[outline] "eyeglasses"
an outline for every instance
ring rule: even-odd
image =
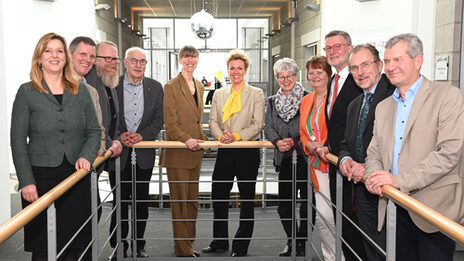
[[[349,67],[349,71],[352,73],[357,73],[361,67],[362,71],[363,70],[367,69],[371,64],[375,63],[380,60],[375,60],[371,62],[369,62],[367,61],[360,64],[360,66],[355,66],[357,65],[351,66]]]
[[[128,61],[132,62],[130,63],[135,65],[140,62],[141,65],[145,65],[147,64],[147,60],[143,59],[137,60],[139,59],[134,58],[130,58],[130,60]]]
[[[290,75],[277,77],[278,80],[281,81],[288,81],[292,79],[295,75],[296,74],[292,74]]]
[[[120,62],[120,58],[115,57],[103,56],[95,56],[98,58],[102,58],[106,61],[104,62],[110,63],[115,62],[113,63],[118,63]]]
[[[327,53],[331,51],[331,50],[338,51],[339,51],[344,44],[335,44],[331,46],[327,46],[322,49]]]

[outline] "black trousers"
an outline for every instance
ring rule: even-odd
[[[401,261],[411,260],[428,261],[433,261],[437,260],[444,261],[452,261],[455,248],[455,242],[441,232],[429,233],[425,233],[414,224],[410,217],[409,213],[403,208],[397,205],[397,217],[396,240],[396,260]]]
[[[152,169],[142,169],[136,164],[136,201],[137,199],[136,208],[136,238],[142,238],[143,239],[146,226],[146,220],[148,216],[149,184],[152,174]],[[133,195],[132,188],[132,167],[129,160],[121,172],[121,201],[127,201],[125,202],[121,202],[121,236],[124,246],[124,253],[128,248],[128,243],[126,239],[128,234],[128,221],[123,221],[128,219],[128,208],[129,202],[126,200],[131,200]],[[116,184],[116,172],[112,171],[110,173],[110,182],[112,189]],[[113,231],[116,225],[116,213],[112,214],[110,226],[110,233]],[[144,249],[146,241],[142,239],[138,239],[137,242],[137,250]],[[116,233],[114,233],[110,240],[110,245],[115,248],[116,245]],[[113,199],[113,209],[116,203]],[[131,211],[135,211],[133,207]],[[136,252],[134,248],[132,252]],[[134,235],[133,230],[131,235]],[[113,198],[115,199],[115,194]]]
[[[343,238],[357,254],[362,260],[367,260],[365,252],[361,233],[345,218],[343,216],[342,221],[342,236]],[[352,181],[348,181],[346,177],[343,177],[343,182],[342,209],[343,213],[349,217],[355,224],[359,225],[357,217],[355,213],[355,204],[356,196],[354,188],[358,186],[364,186],[363,183],[354,184]],[[330,163],[329,172],[329,178],[331,199],[334,204],[336,203],[336,187],[337,167]],[[344,255],[347,261],[357,261],[358,259],[348,247],[345,243],[342,243],[342,247]],[[336,211],[334,207],[334,218],[336,218]]]
[[[260,160],[260,149],[218,149],[218,154],[212,177],[212,200],[229,200],[234,178],[237,178],[240,197],[240,221],[239,226],[232,244],[232,251],[246,253],[251,239],[245,239],[241,240],[238,238],[251,238],[253,233],[254,221],[254,203],[255,193],[256,181]],[[213,226],[213,234],[214,238],[228,238],[228,220],[229,202],[213,202],[214,219]],[[228,240],[222,239],[212,241],[210,245],[213,248],[228,248],[229,244]],[[251,181],[249,182],[239,182],[241,181]],[[241,200],[250,200],[245,202]],[[217,181],[225,181],[223,182],[215,182]]]
[[[377,231],[378,217],[378,203],[379,197],[367,191],[364,184],[355,187],[356,197],[355,204],[356,208],[355,210],[358,220],[360,228],[379,246],[384,250],[386,249],[386,230],[384,226],[380,232]],[[385,260],[385,256],[366,238],[363,235],[363,241],[365,252],[366,252],[367,260],[380,261]]]
[[[307,209],[307,199],[308,195],[307,184],[309,176],[308,174],[307,163],[303,155],[297,156],[297,180],[304,180],[296,183],[296,191],[292,191],[292,183],[288,181],[292,181],[292,157],[286,158],[283,159],[280,166],[279,177],[278,192],[279,194],[278,213],[281,219],[290,219],[290,220],[281,220],[285,232],[288,238],[292,238],[292,222],[291,220],[293,213],[292,208],[292,193],[298,194],[298,190],[300,194],[300,206],[299,210],[300,218],[299,227],[297,224],[296,235],[299,238],[307,238],[307,226],[308,222]],[[301,239],[298,241],[305,241],[305,239]]]

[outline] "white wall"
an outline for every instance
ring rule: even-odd
[[[35,0],[0,0],[0,37],[1,41],[0,46],[0,97],[0,167],[0,194],[0,224],[10,217],[9,173],[15,172],[12,162],[9,158],[9,129],[12,104],[17,90],[21,83],[29,81],[29,74],[32,55],[37,42],[42,35],[49,32],[55,32],[65,37],[69,43],[75,36],[83,35],[93,37],[95,32],[94,0],[59,0],[55,2]]]
[[[10,193],[9,166],[9,134],[7,120],[7,106],[6,97],[5,64],[5,59],[0,59],[0,128],[0,200],[0,223],[5,222],[10,216],[11,207],[10,206]],[[3,32],[3,26],[0,26],[0,57],[5,57],[4,43],[5,39]],[[3,0],[0,3],[0,10],[3,10]],[[3,24],[3,21],[0,22]],[[3,13],[1,16],[3,17]]]
[[[434,57],[434,37],[436,0],[381,0],[362,2],[354,0],[321,0],[321,10],[322,14],[321,27],[321,39],[323,40],[325,35],[332,30],[343,30],[349,33],[352,38],[353,44],[371,43],[376,45],[380,52],[382,57],[385,43],[391,37],[401,33],[415,33],[420,37],[424,45],[424,55],[425,59],[422,72],[428,79],[433,79],[433,71],[432,69]]]

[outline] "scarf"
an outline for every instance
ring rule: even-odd
[[[297,81],[294,87],[290,93],[286,97],[281,88],[277,91],[276,96],[276,109],[278,114],[280,118],[286,122],[289,122],[297,113],[299,109],[301,101],[304,95],[304,89]]]
[[[224,123],[230,118],[231,118],[233,114],[241,111],[241,94],[243,89],[243,85],[240,90],[236,92],[231,86],[231,94],[224,106],[222,110],[223,114],[222,121],[222,123]]]

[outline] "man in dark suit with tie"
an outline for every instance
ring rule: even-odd
[[[143,140],[154,141],[163,125],[163,87],[158,81],[144,77],[147,61],[143,48],[133,47],[126,50],[124,65],[127,71],[124,75],[119,78],[119,83],[116,89],[118,100],[120,120],[119,124],[120,140],[124,146],[121,156],[121,200],[126,202],[121,202],[121,219],[128,219],[128,201],[135,196],[137,202],[135,210],[136,220],[135,232],[131,233],[137,238],[136,247],[132,244],[132,255],[138,257],[148,257],[145,248],[145,240],[143,240],[148,214],[149,186],[155,159],[155,149],[136,149],[136,182],[133,178],[131,159],[132,145]],[[124,248],[125,254],[129,246],[126,240],[128,232],[128,222],[123,220],[121,225]],[[116,225],[116,216],[112,215],[110,230],[110,235]],[[110,177],[111,187],[115,186],[115,172],[111,170]],[[110,240],[111,246],[116,247],[116,238],[114,234]],[[135,193],[132,189],[135,181]]]
[[[383,64],[375,47],[369,44],[363,44],[355,47],[350,54],[348,63],[350,72],[358,86],[363,89],[363,93],[354,99],[348,107],[345,136],[340,145],[339,160],[339,168],[343,175],[355,183],[354,190],[356,195],[355,206],[355,212],[361,229],[378,245],[385,250],[385,229],[379,232],[377,230],[377,222],[378,196],[368,192],[363,184],[358,183],[364,175],[365,171],[365,163],[366,151],[372,137],[373,128],[374,122],[375,110],[378,103],[386,98],[391,96],[395,88],[382,71]],[[363,237],[367,260],[385,260],[385,258],[371,242]]]
[[[327,99],[326,104],[326,119],[328,130],[327,146],[319,150],[321,158],[325,159],[325,154],[330,151],[333,154],[338,155],[340,151],[340,144],[343,139],[346,125],[347,109],[352,100],[362,93],[362,89],[358,87],[348,69],[348,58],[349,54],[353,48],[350,35],[343,31],[335,30],[328,33],[325,37],[325,51],[329,64],[336,69],[336,73],[331,79],[328,85]],[[360,232],[358,232],[350,222],[343,218],[343,226],[342,235],[344,239],[357,254],[365,261],[365,255]],[[353,209],[353,184],[345,178],[343,180],[343,212],[351,219],[357,222]],[[329,171],[331,201],[335,203],[336,199],[336,179],[338,167],[330,163]],[[343,243],[343,251],[347,260],[358,260],[349,248]]]

